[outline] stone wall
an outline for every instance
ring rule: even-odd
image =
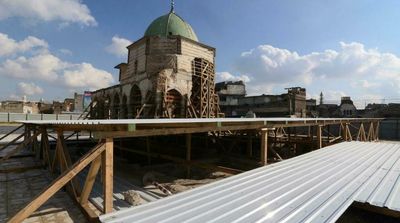
[[[168,37],[145,37],[128,46],[129,51],[128,58],[127,69],[123,71],[123,66],[117,66],[120,70],[120,85],[116,85],[108,88],[98,90],[93,93],[92,100],[99,102],[97,108],[93,115],[99,118],[134,118],[137,114],[137,101],[140,97],[140,103],[143,108],[142,114],[146,117],[161,117],[165,115],[163,110],[165,106],[165,97],[169,92],[176,91],[180,94],[179,98],[182,98],[180,104],[186,105],[188,97],[190,98],[192,88],[193,62],[195,58],[202,58],[214,63],[215,49],[180,36],[170,36]],[[140,94],[135,90],[140,89]]]

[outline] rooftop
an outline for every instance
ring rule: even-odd
[[[147,204],[106,215],[100,217],[101,222],[182,222],[257,222],[335,222],[353,202],[366,203],[378,207],[383,207],[393,211],[400,211],[400,143],[348,142],[344,142],[303,155],[264,167],[259,168],[189,191]]]

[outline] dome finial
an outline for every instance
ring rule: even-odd
[[[171,0],[171,8],[170,12],[172,13],[176,12],[174,10],[175,5],[174,0]]]

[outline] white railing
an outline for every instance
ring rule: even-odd
[[[14,113],[0,113],[0,123],[8,123],[25,120],[77,120],[80,115],[78,114],[34,114]]]

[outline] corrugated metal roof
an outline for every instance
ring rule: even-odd
[[[44,125],[50,124],[61,125],[66,125],[73,124],[78,125],[99,124],[103,125],[114,124],[175,124],[180,124],[185,123],[189,124],[198,123],[214,123],[221,122],[219,123],[246,122],[307,122],[330,121],[351,121],[360,120],[358,121],[367,120],[383,120],[376,118],[377,119],[365,118],[215,118],[193,119],[183,118],[185,119],[118,119],[86,120],[43,120],[19,121],[22,123]]]
[[[386,207],[392,210],[400,211],[400,143],[382,142],[377,143],[369,142],[345,142],[264,167],[259,168],[189,191],[140,206],[101,216],[100,221],[105,222],[237,222],[335,222],[354,201],[365,202],[380,207]]]

